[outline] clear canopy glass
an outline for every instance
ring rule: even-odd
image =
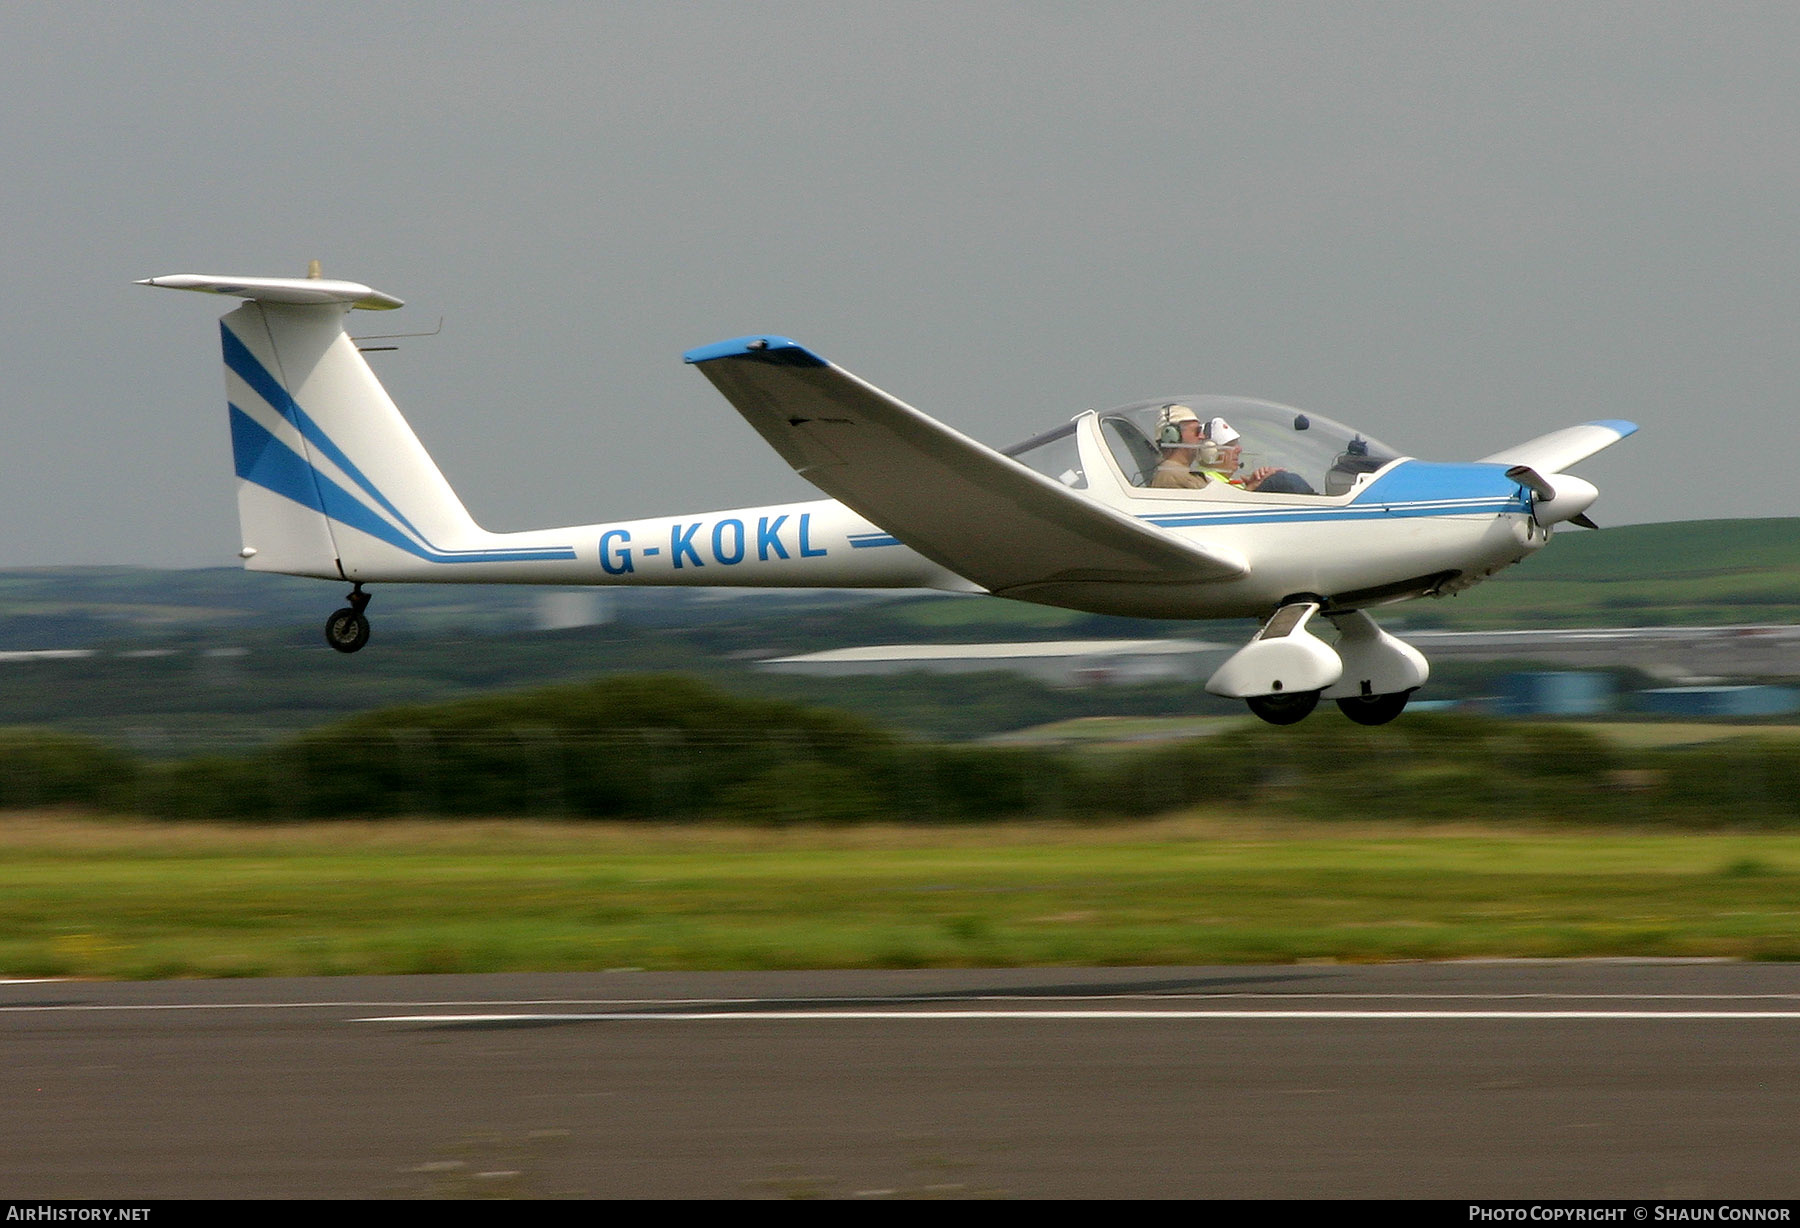
[[[1361,475],[1373,472],[1401,455],[1388,446],[1324,416],[1250,398],[1194,395],[1138,402],[1099,412],[1101,433],[1129,484],[1146,487],[1162,456],[1156,442],[1168,407],[1178,405],[1192,409],[1203,424],[1219,418],[1237,432],[1242,453],[1241,472],[1247,474],[1266,467],[1285,471],[1291,476],[1280,484],[1281,493],[1331,497],[1349,493]],[[1089,484],[1077,451],[1074,422],[1006,450],[1007,455],[1077,490]]]

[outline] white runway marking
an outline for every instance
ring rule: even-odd
[[[1454,1020],[1800,1020],[1800,1011],[1644,1011],[1640,1010],[1576,1011],[1290,1010],[1015,1010],[811,1010],[481,1014],[377,1016],[351,1020],[366,1023],[524,1023],[588,1021],[592,1022],[813,1021],[1102,1020]]]
[[[1059,995],[1013,994],[870,995],[839,998],[781,998],[788,1016],[845,1018],[860,1010],[867,1017],[879,1006],[921,1008],[890,1012],[903,1018],[919,1015],[933,1003],[1010,1003],[1008,1009],[962,1011],[968,1017],[1271,1017],[1513,1017],[1631,1017],[1631,1012],[1614,1009],[1583,1011],[1440,1011],[1282,1009],[1278,1010],[1177,1008],[1163,1009],[1090,1008],[1081,1011],[1032,1009],[1029,1004],[1134,1002],[1203,1003],[1267,1002],[1444,1002],[1721,1003],[1800,1002],[1800,993],[1705,994],[1701,993],[1290,993],[1226,992],[1222,993],[1079,994]],[[202,1003],[39,1003],[0,1005],[0,1015],[15,1014],[332,1010],[441,1011],[463,1008],[460,1014],[403,1018],[500,1019],[731,1018],[735,1007],[751,1007],[771,999],[728,997],[690,998],[632,998],[603,998],[399,1000],[336,1000]],[[1685,1012],[1685,1017],[1800,1017],[1800,1011]],[[594,1014],[532,1013],[532,1008],[588,1007]],[[735,1011],[746,1018],[780,1018],[782,1011]],[[1644,1011],[1648,1017],[1684,1017],[1676,1011]],[[671,1007],[690,1009],[684,1013],[642,1013]],[[832,1009],[839,1002],[855,1003],[854,1008]],[[49,983],[20,980],[0,984]]]

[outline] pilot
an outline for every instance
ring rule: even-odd
[[[1190,407],[1178,404],[1164,406],[1159,424],[1158,442],[1162,460],[1152,472],[1148,485],[1153,488],[1172,489],[1203,489],[1208,479],[1193,470],[1203,451],[1202,427],[1197,415]]]

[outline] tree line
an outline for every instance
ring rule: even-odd
[[[1800,827],[1800,740],[1743,737],[1684,747],[1625,749],[1583,728],[1448,714],[1416,714],[1381,729],[1363,729],[1326,712],[1295,728],[1240,725],[1198,740],[1105,750],[936,743],[910,739],[855,715],[779,700],[736,696],[680,676],[630,676],[438,704],[390,708],[343,720],[249,751],[160,761],[81,735],[29,728],[0,729],[0,809],[65,806],[166,818],[267,822],[417,815],[802,824],[871,822],[974,823],[1028,819],[1095,821],[1152,815],[1191,806],[1303,818],[1658,823],[1691,828]]]

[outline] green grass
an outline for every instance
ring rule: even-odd
[[[1366,824],[1247,823],[1196,814],[1147,823],[1083,829],[1045,824],[978,830],[847,829],[786,831],[526,823],[332,823],[290,828],[218,828],[30,814],[0,820],[0,975],[131,978],[646,968],[719,969],[1358,961],[1486,956],[1710,956],[1800,959],[1800,836],[1608,834]]]
[[[1588,721],[1580,723],[1580,728],[1594,734],[1610,744],[1621,748],[1650,749],[1728,742],[1740,738],[1754,738],[1774,742],[1787,742],[1800,738],[1800,724],[1766,724],[1730,721],[1693,722],[1673,721],[1654,721],[1620,722]]]

